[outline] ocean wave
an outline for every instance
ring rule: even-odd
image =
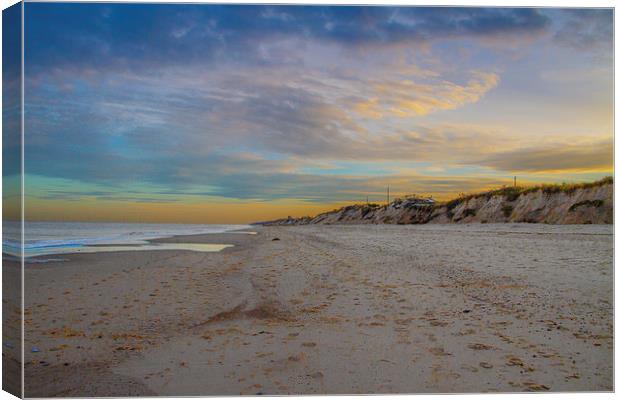
[[[149,240],[184,235],[220,233],[251,228],[247,225],[218,225],[146,224],[61,222],[26,222],[25,229],[24,255],[28,257],[53,254],[66,253],[69,248],[77,249],[91,245],[136,245],[147,244]],[[20,240],[10,239],[2,239],[3,253],[19,257],[22,249]]]

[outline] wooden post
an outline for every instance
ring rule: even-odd
[[[517,178],[518,177],[514,176],[514,187],[518,186],[517,185]]]
[[[387,203],[389,206],[390,201],[389,188],[389,184],[387,187]]]

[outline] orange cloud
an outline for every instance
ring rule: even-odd
[[[412,116],[423,116],[441,110],[455,109],[471,103],[476,103],[490,90],[496,87],[500,79],[495,73],[481,72],[474,72],[471,79],[464,85],[460,85],[447,81],[424,83],[419,83],[409,80],[390,80],[374,82],[370,84],[373,96],[366,100],[354,103],[353,108],[360,116],[375,119],[381,119],[387,116],[407,117]]]
[[[500,170],[511,171],[523,171],[531,173],[589,172],[613,172],[613,142],[611,138],[592,142],[576,143],[569,144],[560,142],[549,145],[524,147],[493,154],[477,164]]]

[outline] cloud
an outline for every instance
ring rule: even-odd
[[[521,171],[537,173],[542,172],[606,171],[613,171],[613,141],[606,139],[590,143],[573,144],[565,143],[557,143],[553,145],[544,145],[537,147],[525,147],[505,152],[496,153],[480,161],[479,164],[506,171]]]
[[[395,20],[401,22],[400,25],[395,24],[393,29],[402,32],[416,31],[420,35],[430,39],[434,36],[443,37],[471,36],[476,37],[486,37],[531,34],[546,30],[550,24],[550,19],[537,9],[529,8],[461,8],[457,7],[440,9],[429,7],[413,7],[398,10]]]
[[[475,103],[490,90],[497,86],[500,77],[493,73],[475,72],[470,80],[464,85],[460,85],[447,81],[441,81],[434,83],[417,83],[409,80],[399,81],[393,80],[371,83],[373,91],[370,98],[353,104],[353,108],[363,117],[380,119],[387,115],[405,117],[426,115],[435,111],[455,109],[470,103]]]
[[[133,191],[130,185],[125,184],[116,186],[99,186],[94,191],[84,187],[80,181],[65,180],[69,185],[60,190],[56,189],[26,193],[27,199],[74,201],[119,201],[159,203],[177,203],[186,204],[200,202],[235,200],[250,202],[271,202],[283,200],[292,200],[317,204],[360,201],[369,195],[371,201],[384,198],[387,184],[395,196],[414,193],[423,194],[433,193],[443,198],[453,196],[459,192],[472,191],[490,187],[498,187],[506,183],[506,179],[480,176],[459,177],[442,175],[429,176],[413,173],[388,175],[371,177],[360,175],[325,175],[302,173],[289,173],[270,171],[259,173],[249,170],[225,173],[219,172],[202,178],[216,188],[212,191],[202,193],[190,190],[183,190],[183,186],[168,185],[168,190],[160,190],[154,185],[142,185],[139,191]],[[32,175],[28,178],[40,180],[39,185],[52,187],[57,180]]]
[[[613,9],[569,9],[561,10],[563,21],[554,34],[555,41],[560,44],[576,50],[590,52],[594,51],[610,57],[612,52],[613,38]]]
[[[318,192],[300,171],[310,162],[355,161],[373,162],[397,161],[511,170],[545,171],[566,168],[559,164],[569,159],[584,169],[600,167],[592,163],[599,153],[574,155],[586,148],[574,148],[575,154],[566,154],[566,140],[555,140],[557,148],[544,144],[532,149],[527,148],[527,138],[510,135],[506,129],[459,123],[431,123],[402,118],[452,109],[476,102],[498,83],[498,75],[487,72],[473,72],[460,84],[415,68],[417,75],[405,80],[401,68],[375,70],[370,74],[337,70],[294,69],[269,67],[237,68],[162,68],[155,74],[108,73],[105,81],[83,82],[73,85],[56,84],[73,82],[71,77],[57,75],[54,81],[43,81],[28,87],[27,124],[34,133],[27,140],[27,173],[122,186],[136,182],[173,187],[181,193],[197,193],[205,195],[214,191],[233,196],[254,197],[261,193],[260,185],[269,182],[255,179],[257,174],[269,178],[273,185],[287,188],[278,195],[283,197],[294,181],[304,188],[303,196]],[[360,118],[361,112],[370,113],[371,119]],[[366,111],[352,105],[367,104]],[[370,96],[367,102],[360,102],[364,95]]]
[[[533,144],[529,135],[513,135],[514,128],[481,123],[460,108],[477,103],[492,90],[504,89],[504,74],[486,59],[474,66],[448,65],[432,51],[444,41],[466,39],[468,45],[503,41],[547,32],[550,16],[532,9],[446,8],[332,7],[76,4],[29,3],[28,60],[26,87],[26,174],[43,178],[31,184],[28,195],[48,200],[79,198],[143,202],[186,202],[218,200],[270,201],[288,199],[320,203],[358,199],[361,193],[380,196],[388,183],[394,190],[442,193],[480,189],[480,185],[497,185],[502,180],[480,174],[498,175],[505,171],[554,171],[595,170],[609,167],[610,147],[603,142],[580,145],[566,137]],[[52,30],[42,22],[50,19],[63,29]],[[71,182],[59,188],[57,180],[62,178]]]
[[[70,153],[79,150],[78,159],[93,160],[82,172],[91,171],[92,176],[113,175],[133,160],[162,159],[175,159],[180,156],[209,157],[222,148],[243,152],[277,153],[281,157],[299,157],[361,159],[404,159],[433,157],[442,147],[452,151],[464,141],[466,146],[481,135],[466,127],[448,127],[449,133],[422,126],[407,129],[391,124],[392,119],[412,112],[414,102],[427,113],[456,107],[479,99],[498,78],[493,74],[475,73],[465,86],[434,77],[421,83],[398,88],[398,81],[359,77],[353,79],[333,73],[303,69],[294,72],[281,68],[255,68],[250,70],[234,68],[203,71],[199,68],[165,69],[154,75],[110,74],[105,82],[80,83],[73,89],[64,89],[54,84],[32,84],[27,87],[29,93],[27,125],[36,133],[28,140],[31,170],[39,169],[38,158],[50,154],[59,159],[71,159]],[[376,110],[387,114],[380,127],[372,129],[359,118],[359,110],[348,106],[370,90],[381,100]],[[140,165],[125,173],[138,176],[153,166]],[[112,167],[95,173],[98,159],[102,166],[114,162]],[[486,143],[495,142],[491,138],[496,132],[483,133]],[[67,76],[59,82],[71,82],[72,77]],[[40,169],[45,171],[47,163],[41,162]]]
[[[3,177],[19,174],[21,166],[21,67],[21,5],[17,4],[2,11],[3,23],[3,29],[2,86],[2,105]]]
[[[255,76],[239,69],[202,71],[193,69],[162,69],[158,75],[108,75],[114,83],[81,85],[58,95],[55,85],[34,85],[28,105],[27,124],[36,133],[27,142],[27,173],[107,185],[111,191],[122,191],[138,182],[158,187],[172,187],[172,195],[211,196],[215,193],[236,198],[284,198],[288,196],[324,199],[340,185],[367,190],[367,173],[343,182],[337,179],[327,181],[323,176],[300,172],[308,165],[338,161],[377,162],[427,162],[435,165],[535,171],[559,169],[556,160],[570,159],[586,168],[591,166],[589,158],[565,154],[565,146],[525,149],[523,140],[495,127],[459,124],[400,123],[400,116],[385,110],[401,106],[401,112],[415,112],[401,104],[410,97],[430,112],[476,101],[498,80],[495,74],[474,73],[465,86],[432,77],[416,91],[407,86],[399,88],[396,81],[385,80],[394,89],[381,92],[361,78],[351,80],[339,75],[306,74],[304,70],[292,73],[279,69],[254,69]],[[348,105],[369,88],[377,94],[383,119],[366,123]],[[415,168],[407,172],[416,176]]]
[[[165,65],[182,65],[224,62],[258,63],[269,60],[281,63],[285,61],[296,63],[301,59],[295,56],[286,61],[290,50],[314,43],[338,46],[345,49],[365,49],[399,45],[414,46],[451,38],[494,39],[545,33],[550,23],[549,18],[536,9],[516,8],[439,8],[415,7],[305,6],[131,4],[89,4],[33,3],[28,6],[26,30],[26,55],[29,61],[29,72],[32,76],[60,68],[101,70],[113,68],[122,71],[138,71]],[[288,42],[289,46],[279,50],[270,46]]]

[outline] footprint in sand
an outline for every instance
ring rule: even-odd
[[[432,348],[428,349],[429,352],[434,355],[439,356],[447,356],[452,355],[451,353],[447,353],[442,347],[434,347],[436,348]]]
[[[489,350],[494,348],[493,346],[480,343],[471,343],[466,346],[470,349],[475,350]]]
[[[315,379],[321,379],[325,376],[324,375],[322,372],[318,371],[312,374],[306,375],[308,376]]]
[[[523,385],[530,391],[546,391],[550,390],[550,387],[543,384],[540,384],[532,382],[524,382]]]

